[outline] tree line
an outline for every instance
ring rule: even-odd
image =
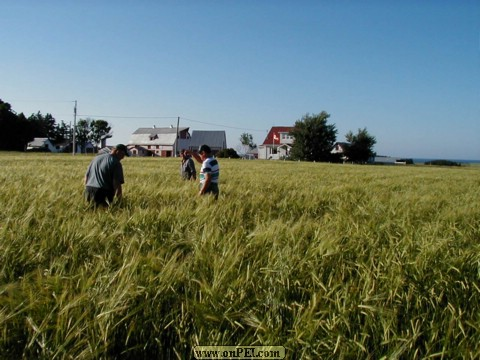
[[[288,159],[295,160],[325,162],[337,162],[346,161],[356,163],[365,163],[372,157],[376,155],[373,148],[376,143],[375,137],[369,134],[366,128],[358,130],[356,134],[350,131],[345,135],[346,142],[342,143],[343,153],[331,153],[337,141],[338,130],[335,125],[327,123],[331,115],[323,111],[318,114],[307,114],[295,122],[294,127],[290,134],[295,138]],[[35,138],[48,138],[55,144],[71,143],[73,139],[73,126],[62,121],[58,122],[50,113],[44,115],[38,112],[27,117],[22,113],[17,114],[12,108],[10,104],[0,99],[0,150],[17,151],[24,151],[29,143]],[[111,127],[107,120],[79,119],[75,127],[75,136],[76,142],[84,151],[88,141],[97,147],[103,138],[110,135]],[[256,147],[251,134],[243,133],[239,139],[245,151]],[[223,155],[232,157],[234,149],[227,149],[232,151]],[[72,144],[66,148],[68,152],[72,150]]]
[[[0,150],[17,151],[24,151],[29,143],[35,138],[47,138],[55,144],[60,144],[71,143],[73,140],[73,126],[66,124],[62,119],[59,123],[52,115],[48,113],[44,115],[40,112],[31,115],[27,118],[22,112],[18,114],[14,111],[9,103],[0,100]],[[92,143],[95,147],[101,143],[102,138],[109,135],[111,130],[111,126],[106,120],[88,119],[80,119],[75,126],[75,136],[76,142],[84,151],[88,142]],[[66,148],[68,152],[72,150],[72,143]]]
[[[337,137],[338,131],[335,124],[328,124],[327,122],[331,115],[323,110],[320,114],[307,114],[295,122],[295,126],[291,134],[295,138],[290,155],[293,160],[341,162],[339,161],[346,161],[354,163],[365,163],[372,157],[376,155],[373,148],[376,143],[376,138],[368,133],[367,128],[359,129],[356,134],[350,131],[345,135],[346,141],[342,143],[343,153],[332,153],[332,149],[337,141]]]
[[[376,143],[376,138],[367,132],[367,128],[359,129],[356,134],[350,131],[345,135],[346,141],[342,143],[342,153],[332,153],[332,150],[337,142],[337,137],[338,131],[335,125],[326,123],[331,115],[324,111],[318,114],[306,114],[300,119],[296,121],[293,129],[290,133],[294,139],[288,158],[291,160],[314,161],[319,162],[341,162],[346,161],[354,163],[365,163],[372,157],[376,155],[373,148]],[[240,141],[246,150],[256,148],[251,134],[243,133],[240,137]]]

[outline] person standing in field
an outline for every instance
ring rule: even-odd
[[[184,180],[196,180],[196,172],[195,165],[193,160],[186,150],[182,149],[181,154],[182,158],[181,167],[181,175]]]
[[[200,186],[199,195],[212,194],[218,200],[219,190],[218,184],[219,182],[219,165],[217,160],[212,155],[211,148],[207,145],[201,145],[199,149],[199,154],[193,152],[192,155],[198,162],[202,164],[199,177],[200,181]]]
[[[90,203],[94,203],[95,206],[108,206],[112,203],[115,196],[119,199],[122,197],[122,185],[124,182],[124,176],[121,161],[125,156],[130,156],[130,153],[125,145],[119,144],[113,148],[111,152],[98,155],[92,160],[85,174],[85,190],[84,195],[86,200]]]

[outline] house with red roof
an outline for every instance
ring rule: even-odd
[[[289,156],[290,151],[294,140],[293,136],[289,133],[295,128],[291,126],[275,126],[271,128],[262,144],[258,146],[258,159],[281,159]]]

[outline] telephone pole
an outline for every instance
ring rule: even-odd
[[[176,136],[175,147],[175,153],[174,157],[177,157],[178,151],[179,132],[179,125],[180,117],[178,117],[177,120]]]
[[[75,155],[76,151],[76,125],[77,107],[77,102],[75,99],[74,104],[74,113],[73,138],[72,154]]]

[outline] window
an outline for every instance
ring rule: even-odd
[[[289,133],[280,133],[281,139],[284,140],[293,140],[293,138],[290,134],[289,136]]]

